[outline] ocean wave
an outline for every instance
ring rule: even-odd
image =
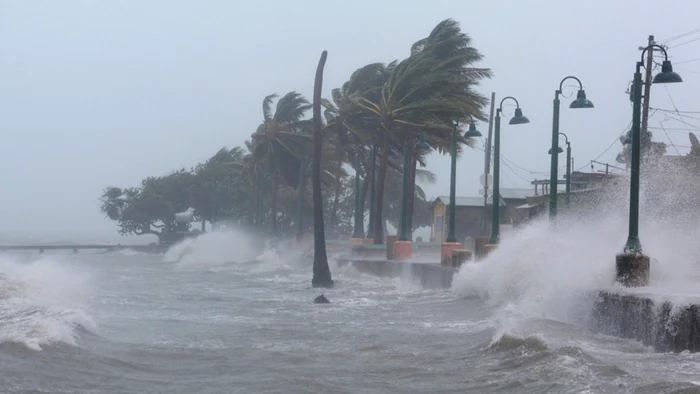
[[[44,258],[28,262],[19,262],[7,256],[0,256],[0,343],[20,343],[34,350],[41,350],[42,346],[58,343],[76,345],[81,331],[97,332],[97,325],[85,311],[86,301],[90,291],[87,277],[54,259]]]

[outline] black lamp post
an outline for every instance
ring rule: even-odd
[[[457,241],[455,229],[456,213],[456,173],[457,151],[457,138],[459,123],[460,122],[456,121],[453,124],[451,152],[451,169],[450,192],[450,202],[448,224],[448,233],[445,242],[448,243],[456,243]],[[468,138],[480,137],[482,135],[476,128],[473,118],[470,116],[469,128],[463,137]]]
[[[557,150],[558,146],[559,132],[559,114],[560,102],[559,97],[562,93],[563,85],[565,81],[572,79],[578,82],[579,88],[576,99],[568,106],[572,109],[579,109],[594,108],[593,103],[587,99],[582,83],[576,76],[567,76],[560,82],[559,89],[555,90],[555,97],[553,103],[553,117],[552,140],[551,151]],[[551,155],[550,178],[549,205],[549,218],[553,223],[556,217],[558,192],[558,155]]]
[[[647,51],[657,48],[663,52],[665,59],[662,64],[661,72],[653,78],[653,83],[677,83],[682,82],[681,76],[674,72],[666,51],[661,45],[653,44],[644,48],[641,55],[641,59],[636,64],[632,88],[633,96],[632,126],[631,133],[630,188],[629,221],[629,229],[628,238],[623,253],[616,255],[616,280],[623,285],[632,287],[637,286],[647,286],[649,279],[650,258],[642,253],[642,247],[639,237],[639,204],[640,182],[641,132],[641,103],[642,81],[641,69],[643,65],[644,56]]]
[[[498,244],[500,236],[500,187],[499,183],[500,173],[500,115],[503,110],[502,106],[505,101],[509,99],[516,103],[515,115],[510,119],[509,124],[514,125],[529,123],[529,119],[524,116],[518,102],[514,97],[509,96],[502,99],[499,106],[496,111],[494,134],[494,149],[493,182],[492,211],[491,235],[489,241],[489,245],[494,245]]]
[[[408,210],[407,205],[408,183],[409,173],[410,173],[408,160],[409,144],[409,136],[406,134],[404,141],[404,146],[403,173],[402,196],[401,215],[400,220],[398,241],[410,241],[408,227]],[[430,145],[425,142],[424,136],[422,133],[419,140],[415,143],[414,148],[418,150],[426,150],[430,149]]]
[[[564,136],[567,147],[566,153],[567,151],[566,180],[566,208],[570,210],[570,202],[571,180],[571,146],[567,135],[563,133],[558,133],[559,135]],[[557,154],[563,153],[563,149],[557,145]],[[552,152],[551,147],[548,152],[551,156]]]

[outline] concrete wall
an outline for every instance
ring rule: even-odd
[[[593,328],[605,334],[637,340],[648,346],[652,346],[656,351],[669,351],[680,352],[686,350],[693,352],[700,351],[700,307],[696,305],[689,305],[678,308],[674,313],[671,302],[665,302],[657,304],[648,297],[637,295],[628,295],[604,291],[598,294],[593,312]]]

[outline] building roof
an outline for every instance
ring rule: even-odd
[[[465,197],[455,196],[455,202],[456,206],[461,207],[484,207],[484,196],[476,197]],[[450,201],[450,196],[439,196],[434,200],[433,205],[438,201],[441,201],[444,205],[449,205]],[[504,206],[505,202],[502,197],[500,201],[500,206]],[[489,199],[489,206],[491,201],[490,199]]]
[[[534,195],[534,190],[530,189],[500,188],[500,194],[503,199],[521,199],[523,200],[530,196]]]
[[[528,197],[534,195],[533,190],[527,189],[501,188],[500,193],[501,197],[500,206],[505,206],[506,204],[505,200],[511,200],[515,199],[524,200]],[[455,196],[455,202],[456,206],[467,207],[484,207],[484,196],[472,197]],[[433,205],[439,200],[445,205],[449,205],[450,200],[449,196],[439,196],[434,200]],[[491,205],[491,197],[489,197],[487,205]]]

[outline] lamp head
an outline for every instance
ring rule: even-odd
[[[586,95],[585,90],[581,89],[579,89],[577,93],[577,98],[570,105],[571,109],[594,108],[594,107],[593,103],[589,100],[587,99]]]
[[[673,68],[670,60],[664,60],[662,64],[662,69],[660,73],[656,75],[653,79],[653,83],[678,83],[683,81],[680,75],[673,71]]]
[[[623,145],[627,145],[632,143],[631,130],[627,130],[629,131],[625,134],[626,135],[620,136],[620,141]]]
[[[557,151],[558,155],[559,153],[563,153],[563,149],[561,147],[557,147]],[[548,154],[552,155],[552,150],[551,148],[548,150]]]
[[[464,135],[465,138],[470,138],[481,137],[483,133],[481,133],[477,130],[474,122],[471,122],[468,130]]]
[[[427,150],[431,149],[431,147],[425,140],[425,134],[423,133],[422,132],[418,141],[415,145],[415,148],[419,150]]]
[[[515,109],[515,113],[514,117],[510,119],[509,123],[510,125],[525,124],[530,122],[528,118],[524,116],[523,115],[521,108],[520,109],[519,107]]]

